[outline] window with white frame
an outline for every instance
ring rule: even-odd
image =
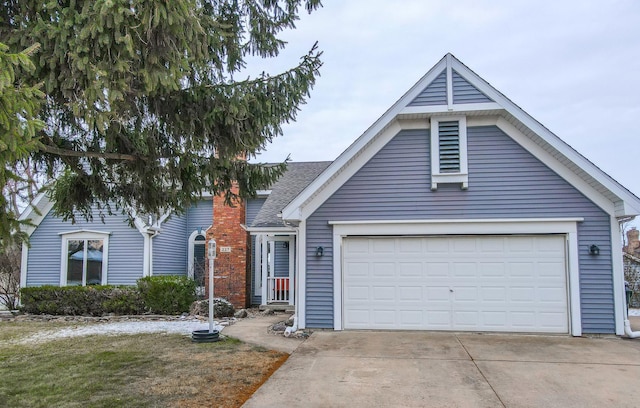
[[[464,190],[468,187],[467,146],[466,118],[462,116],[458,117],[431,117],[431,189],[436,191],[438,184],[451,183],[460,184]]]
[[[107,284],[107,271],[108,245],[109,233],[93,231],[77,231],[61,234],[62,238],[61,286],[79,286]]]
[[[188,276],[196,281],[198,295],[204,295],[204,291],[206,268],[206,239],[205,232],[201,230],[193,231],[189,239],[188,268]]]

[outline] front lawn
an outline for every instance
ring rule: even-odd
[[[52,327],[39,322],[1,322],[0,327],[0,400],[3,406],[12,407],[191,407],[199,406],[216,407],[240,407],[253,393],[287,358],[287,354],[261,349],[230,339],[216,343],[192,343],[188,336],[173,334],[149,334],[79,337],[49,341],[38,344],[21,344],[20,339]]]

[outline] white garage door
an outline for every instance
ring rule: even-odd
[[[422,237],[348,237],[343,240],[343,320],[345,329],[458,330],[516,332],[568,332],[568,315],[566,282],[565,239],[562,235],[538,236],[456,236]]]

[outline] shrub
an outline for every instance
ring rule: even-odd
[[[142,278],[137,281],[138,287],[145,307],[149,312],[161,314],[177,314],[189,311],[190,306],[196,297],[196,285],[194,280],[183,276],[152,276]]]
[[[138,314],[144,311],[140,295],[135,287],[93,286],[69,286],[65,287],[49,286],[27,287],[20,290],[23,311],[35,314],[70,315],[86,315],[99,316],[111,313],[120,314]]]

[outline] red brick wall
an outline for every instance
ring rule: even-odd
[[[207,231],[207,240],[214,238],[217,244],[217,257],[214,263],[214,295],[229,300],[237,308],[243,308],[247,306],[247,263],[249,235],[241,226],[245,221],[245,208],[244,201],[237,203],[232,207],[224,204],[224,196],[214,196],[213,201],[213,227]],[[224,247],[230,248],[230,252],[221,252]],[[205,285],[208,294],[208,273]],[[233,191],[237,193],[237,185]]]

